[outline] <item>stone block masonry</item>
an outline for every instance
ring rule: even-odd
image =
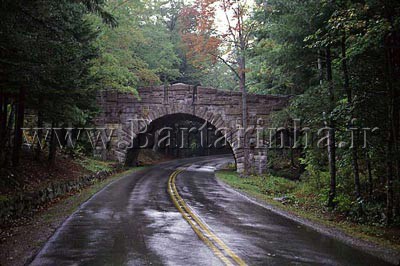
[[[132,94],[109,91],[102,91],[98,97],[98,102],[101,108],[101,112],[95,120],[96,127],[105,127],[110,124],[117,129],[112,137],[106,151],[106,159],[118,160],[121,164],[125,162],[128,150],[136,135],[141,132],[143,125],[131,122],[138,119],[143,119],[148,124],[167,115],[180,114],[189,114],[200,118],[209,122],[217,128],[223,128],[228,142],[233,150],[238,172],[243,172],[245,163],[245,152],[248,159],[247,164],[253,172],[266,172],[267,150],[265,143],[258,143],[257,148],[250,146],[249,141],[256,128],[261,123],[264,128],[268,126],[271,113],[284,108],[288,102],[288,97],[284,96],[248,94],[247,98],[248,114],[248,124],[251,129],[246,137],[246,142],[242,136],[245,130],[241,130],[242,113],[241,112],[242,96],[240,92],[224,91],[206,87],[199,87],[183,84],[175,84],[170,86],[145,87],[138,89],[139,98]]]

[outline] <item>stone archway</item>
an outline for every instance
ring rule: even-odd
[[[208,121],[218,129],[224,129],[227,135],[226,139],[231,145],[236,160],[238,172],[243,172],[245,163],[244,158],[244,144],[243,137],[240,130],[241,118],[241,107],[242,101],[240,92],[223,91],[212,88],[199,87],[183,84],[176,84],[166,87],[162,86],[156,87],[138,88],[139,98],[132,94],[104,91],[99,94],[98,101],[102,111],[95,121],[96,126],[116,129],[110,140],[110,144],[107,153],[107,158],[117,160],[123,163],[126,158],[127,148],[140,131],[140,126],[132,121],[145,121],[149,124],[153,121],[167,115],[182,113],[192,115]],[[287,103],[288,97],[268,95],[258,95],[248,94],[248,125],[256,128],[260,121],[268,125],[271,112],[282,109]],[[247,162],[254,171],[260,172],[264,171],[267,149],[262,148],[255,151],[250,151],[249,161]]]
[[[125,163],[129,166],[134,165],[138,162],[138,158],[141,151],[146,151],[147,155],[152,154],[155,156],[163,154],[169,156],[180,158],[195,156],[228,154],[232,155],[236,163],[236,157],[230,142],[226,139],[224,132],[218,131],[216,127],[208,121],[193,115],[184,113],[175,113],[162,116],[145,125],[141,128],[140,132],[133,141],[133,146],[127,149],[126,159]]]

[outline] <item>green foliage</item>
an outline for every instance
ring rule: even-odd
[[[236,78],[232,72],[223,62],[218,62],[213,65],[204,71],[199,78],[201,85],[207,87],[211,87],[224,90],[239,90]]]
[[[103,89],[117,90],[125,92],[136,93],[136,87],[143,86],[158,85],[163,81],[172,81],[179,76],[179,60],[175,52],[173,43],[171,42],[168,30],[162,23],[162,18],[158,17],[158,8],[139,1],[128,1],[114,0],[109,2],[109,10],[116,18],[118,22],[118,26],[114,28],[110,28],[103,24],[95,18],[92,18],[100,29],[101,34],[98,40],[98,45],[101,52],[101,56],[95,60],[93,68],[91,69],[92,73],[100,82],[99,86]],[[142,14],[143,17],[136,16],[137,13]]]
[[[385,161],[390,160],[399,161],[398,148],[398,134],[400,130],[398,123],[392,123],[399,115],[399,98],[395,88],[399,86],[399,80],[393,71],[396,67],[395,58],[398,50],[392,42],[389,50],[388,41],[396,39],[398,43],[400,3],[392,0],[384,1],[371,0],[365,1],[320,1],[314,0],[304,1],[274,0],[266,1],[256,1],[257,5],[256,11],[251,19],[257,22],[255,31],[256,41],[251,53],[250,90],[259,93],[278,93],[292,96],[290,106],[274,116],[274,126],[292,125],[294,119],[300,119],[301,126],[317,130],[329,124],[335,126],[336,155],[333,159],[337,169],[336,179],[337,183],[336,207],[338,212],[345,213],[351,218],[364,219],[372,206],[387,206],[386,212],[390,214],[400,193],[391,191],[399,188],[397,183],[386,182],[388,178],[399,179],[399,173],[389,169]],[[334,172],[329,173],[327,149],[310,147],[301,153],[302,157],[298,158],[305,167],[306,172],[301,179],[306,185],[324,192],[317,197],[322,201],[326,201],[329,189],[329,174],[334,178]],[[362,134],[355,133],[356,154],[349,148],[351,135],[348,129],[353,127],[380,128],[380,133],[368,135],[368,149],[361,149]],[[387,135],[389,131],[396,132],[397,139],[387,146]],[[328,79],[328,51],[330,51],[329,59],[332,66],[332,80]],[[360,195],[356,197],[356,173],[358,173]],[[382,217],[382,209],[380,214],[373,214],[374,217]],[[368,186],[376,189],[368,192]],[[353,167],[358,164],[358,171]],[[364,206],[364,214],[360,209]],[[389,172],[395,173],[390,177]],[[372,176],[368,177],[370,171]]]
[[[94,42],[96,35],[91,23],[85,18],[87,11],[83,6],[76,2],[63,0],[45,4],[41,1],[31,1],[27,3],[20,1],[3,1],[1,31],[2,47],[4,55],[2,62],[2,69],[8,70],[2,73],[3,85],[7,90],[18,91],[19,87],[23,86],[27,88],[27,103],[29,107],[42,113],[44,121],[49,122],[54,121],[75,122],[83,117],[76,114],[83,112],[94,112],[95,91],[91,87],[94,81],[89,73],[92,59],[98,55]],[[95,8],[93,2],[91,10]]]
[[[135,87],[137,86],[138,80],[137,76],[128,69],[128,66],[123,66],[120,64],[120,60],[116,58],[116,56],[110,53],[103,53],[101,57],[95,61],[91,69],[92,75],[99,79],[103,88],[109,89],[113,89],[117,90],[121,92],[127,92],[136,93]]]
[[[108,162],[101,161],[86,157],[81,160],[80,163],[84,168],[94,173],[102,171],[110,171],[113,169],[112,165]]]
[[[272,116],[272,127],[290,126],[299,118],[301,126],[316,129],[329,125],[335,125],[336,156],[330,158],[336,167],[336,211],[363,223],[369,214],[377,224],[384,218],[382,206],[386,206],[386,217],[400,206],[400,187],[398,165],[400,160],[399,113],[400,100],[396,43],[400,32],[400,2],[393,0],[344,1],[310,0],[305,1],[279,0],[257,0],[255,11],[245,22],[246,30],[248,25],[254,26],[249,34],[249,47],[244,54],[248,63],[245,71],[248,78],[249,91],[264,94],[282,94],[291,96],[289,107]],[[191,61],[182,33],[190,32],[192,25],[185,25],[182,18],[186,5],[182,0],[165,1],[151,0],[85,0],[35,1],[3,0],[0,11],[0,95],[13,95],[7,100],[6,115],[16,109],[18,94],[26,88],[25,106],[36,115],[41,124],[86,126],[97,113],[96,100],[100,90],[116,90],[137,95],[137,87],[182,82],[233,90],[237,89],[237,80],[229,67],[206,56],[199,67],[193,62],[202,51],[196,50]],[[309,147],[298,152],[298,160],[305,169],[299,185],[273,176],[248,178],[243,184],[267,194],[280,195],[288,194],[297,205],[307,204],[301,199],[306,198],[318,206],[323,206],[328,198],[329,184],[335,172],[329,168],[327,148]],[[355,150],[349,149],[349,128],[357,126],[367,128],[379,127],[379,134],[370,134],[367,148],[363,147],[363,134],[356,133]],[[271,152],[269,163],[284,162],[294,151],[284,153]],[[237,56],[238,43],[226,52],[230,60]],[[222,52],[215,41],[211,47],[214,52]],[[357,177],[360,181],[358,196],[354,189]],[[210,34],[215,34],[213,25],[207,25]],[[7,132],[7,142],[12,144],[11,132]],[[2,120],[1,134],[8,130]],[[89,143],[80,143],[82,152]],[[2,147],[1,156],[8,152]]]
[[[296,182],[288,180],[283,178],[277,177],[271,175],[265,176],[251,176],[246,178],[242,178],[238,177],[237,173],[230,171],[218,171],[218,177],[224,180],[228,180],[230,184],[236,184],[239,189],[242,186],[257,192],[265,194],[272,197],[279,197],[287,195],[294,191],[296,187]]]

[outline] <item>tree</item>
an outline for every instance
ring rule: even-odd
[[[186,6],[181,10],[179,24],[180,24],[179,31],[183,44],[182,48],[184,53],[184,57],[187,64],[187,68],[192,72],[193,79],[197,82],[200,77],[205,75],[208,69],[216,63],[217,57],[219,54],[219,47],[221,42],[216,33],[214,22],[215,18],[216,7],[215,6],[216,0],[199,0],[190,6]]]
[[[183,35],[183,40],[189,48],[189,57],[194,59],[194,64],[199,67],[206,62],[214,62],[218,59],[232,71],[237,79],[239,84],[239,89],[242,94],[242,126],[246,132],[248,126],[246,76],[246,58],[251,42],[250,40],[252,31],[253,24],[248,21],[251,11],[251,5],[246,1],[223,0],[219,1],[215,0],[197,0],[193,6],[184,10],[185,14],[182,17],[186,18],[184,23],[186,26]],[[227,25],[226,32],[221,32],[215,29],[215,17],[217,4],[218,4],[224,13]],[[248,171],[248,152],[245,147],[244,166],[246,174]]]
[[[360,220],[374,212],[374,206],[387,205],[384,217],[388,223],[394,222],[400,197],[397,192],[399,176],[399,158],[398,154],[399,130],[399,96],[395,87],[399,85],[395,73],[398,66],[396,62],[399,25],[398,16],[400,9],[399,3],[395,1],[303,1],[271,0],[257,2],[256,11],[252,19],[256,21],[256,40],[251,54],[250,90],[265,93],[292,94],[292,101],[282,119],[301,119],[303,125],[313,128],[320,128],[325,121],[329,127],[334,128],[334,139],[332,136],[327,154],[315,148],[308,148],[302,159],[307,169],[312,169],[306,175],[312,172],[329,173],[329,179],[326,183],[328,205],[343,208],[344,199],[351,199],[347,210]],[[360,142],[358,135],[362,127],[367,128],[379,127],[380,134],[371,134],[365,147]],[[351,128],[355,128],[354,148],[349,148],[349,137]],[[368,204],[362,205],[368,199]],[[361,152],[366,156],[359,156]],[[324,119],[322,113],[326,114]]]
[[[1,59],[2,78],[1,87],[3,92],[2,97],[7,98],[12,94],[12,101],[4,100],[5,114],[2,118],[3,124],[7,124],[7,117],[10,125],[14,124],[14,138],[8,137],[7,142],[12,146],[13,154],[12,159],[14,167],[18,165],[22,141],[22,128],[24,124],[25,107],[38,111],[46,122],[62,121],[66,123],[76,119],[76,110],[89,111],[94,110],[94,90],[89,86],[94,83],[89,73],[91,61],[97,54],[97,50],[93,44],[96,34],[91,25],[86,19],[86,15],[91,12],[101,13],[103,18],[108,17],[111,24],[111,17],[102,11],[102,1],[91,1],[90,6],[82,5],[80,1],[61,1],[46,3],[38,0],[25,3],[18,1],[2,1],[1,44],[2,61]],[[16,112],[9,114],[7,110],[11,104]],[[15,113],[15,119],[11,118]],[[2,153],[7,151],[2,149]]]
[[[251,9],[247,0],[243,1],[226,0],[222,0],[221,6],[223,9],[228,25],[227,33],[222,36],[225,43],[228,43],[228,58],[232,58],[235,63],[233,64],[226,60],[220,55],[218,59],[222,60],[227,66],[229,66],[238,78],[240,91],[242,94],[242,126],[244,129],[244,140],[247,144],[247,138],[246,134],[248,126],[247,119],[248,119],[246,75],[247,70],[246,65],[246,61],[248,50],[251,44],[250,40],[252,32],[253,23],[246,20],[250,15]],[[248,160],[249,156],[247,148],[245,145],[244,156],[244,170],[246,174],[249,170]],[[236,69],[233,65],[237,65]]]
[[[109,2],[108,11],[114,15],[118,22],[118,26],[114,28],[106,27],[97,19],[96,23],[101,30],[102,34],[98,41],[101,52],[101,56],[96,60],[92,69],[92,74],[100,80],[102,89],[109,89],[133,93],[136,93],[137,86],[147,86],[160,84],[162,80],[172,81],[179,75],[178,68],[179,60],[176,55],[167,30],[161,18],[159,18],[157,13],[160,7],[151,5],[151,1],[145,2],[113,0]]]

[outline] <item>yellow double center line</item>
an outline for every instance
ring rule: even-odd
[[[169,176],[168,185],[168,192],[174,204],[183,217],[189,224],[201,240],[214,252],[217,257],[227,265],[246,265],[246,263],[237,255],[219,238],[215,234],[195,215],[182,198],[179,194],[176,187],[175,182],[176,177],[184,170],[177,170]]]

